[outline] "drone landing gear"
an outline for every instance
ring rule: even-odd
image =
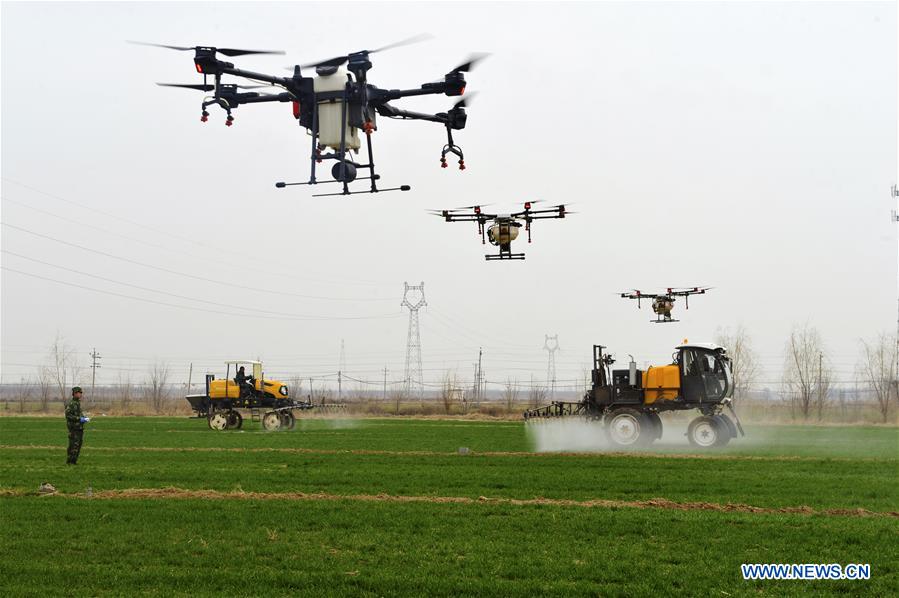
[[[679,322],[679,320],[668,318],[670,319],[662,319],[650,320],[651,323],[670,323]]]
[[[461,148],[453,143],[451,129],[447,126],[448,143],[442,148],[440,163],[442,168],[448,168],[446,157],[447,154],[452,153],[458,157],[459,170],[465,170],[466,168],[464,161],[464,156]]]
[[[502,253],[500,254],[488,254],[484,256],[487,261],[504,260],[525,260],[525,253]]]

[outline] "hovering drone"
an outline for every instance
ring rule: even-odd
[[[377,129],[376,115],[397,119],[422,120],[440,123],[446,128],[447,141],[441,152],[440,165],[447,168],[447,155],[457,156],[459,170],[465,170],[464,156],[460,147],[454,143],[452,131],[464,129],[467,120],[465,99],[458,101],[446,112],[430,114],[407,111],[390,105],[390,101],[412,96],[443,94],[451,97],[464,95],[466,85],[465,75],[486,55],[476,55],[447,72],[441,80],[423,84],[417,89],[383,89],[368,83],[367,74],[373,65],[369,58],[370,54],[423,40],[422,35],[372,50],[364,50],[314,63],[294,66],[292,77],[282,77],[244,70],[217,58],[219,54],[231,57],[262,54],[284,54],[283,51],[247,50],[206,46],[185,47],[139,42],[134,43],[183,51],[193,51],[196,72],[203,75],[203,84],[182,84],[158,83],[163,86],[187,88],[211,93],[201,104],[201,121],[206,122],[210,115],[207,108],[216,104],[226,112],[225,124],[232,127],[234,120],[233,111],[242,104],[277,102],[291,103],[293,117],[311,135],[310,178],[307,182],[275,183],[278,189],[293,185],[315,185],[321,183],[340,183],[342,192],[319,194],[315,197],[387,191],[409,191],[408,185],[385,189],[378,188],[372,149],[372,135]],[[231,75],[267,84],[260,86],[244,86],[222,82],[222,75]],[[317,179],[316,166],[326,160],[334,160],[329,181]],[[360,129],[364,135],[368,158],[366,163],[358,162],[350,153],[358,154],[361,146]],[[369,190],[351,191],[348,185],[357,179],[371,181]],[[271,86],[283,88],[285,92],[267,93],[239,90]],[[313,76],[303,76],[302,69],[315,68]]]
[[[620,293],[621,298],[636,299],[640,308],[641,300],[652,299],[652,309],[657,316],[657,320],[651,320],[651,322],[658,323],[667,323],[678,322],[679,320],[672,319],[671,314],[674,307],[674,303],[677,297],[685,297],[685,303],[686,309],[689,309],[689,296],[696,294],[704,294],[713,287],[695,287],[691,288],[677,289],[668,288],[665,293],[651,294],[644,293],[639,290],[634,289],[633,292],[625,293]]]
[[[493,224],[486,228],[486,239],[493,245],[499,247],[499,254],[485,254],[485,260],[525,260],[525,253],[511,253],[511,242],[517,238],[522,224],[518,221],[523,219],[525,229],[528,235],[528,243],[531,243],[531,222],[538,219],[557,218],[564,218],[567,212],[564,205],[558,205],[551,208],[539,210],[532,210],[532,202],[525,202],[523,211],[510,214],[492,214],[484,213],[478,205],[439,211],[434,210],[430,212],[442,217],[448,222],[477,222],[480,237],[485,244],[485,226],[488,221],[493,220]],[[472,210],[472,213],[463,213],[467,210]]]

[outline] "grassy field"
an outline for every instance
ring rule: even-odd
[[[90,423],[78,467],[65,467],[65,426],[61,418],[0,418],[0,581],[0,594],[146,594],[485,595],[583,594],[596,595],[678,595],[891,594],[899,585],[899,429],[883,427],[749,427],[747,438],[724,449],[698,453],[676,434],[668,434],[654,453],[537,453],[523,423],[437,419],[301,420],[293,432],[265,433],[248,421],[244,431],[212,432],[202,421],[179,418],[99,418]],[[873,577],[867,581],[742,581],[740,563],[871,563]],[[42,481],[56,485],[58,495],[35,495]]]

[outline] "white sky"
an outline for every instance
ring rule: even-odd
[[[343,338],[348,374],[367,380],[403,377],[407,319],[400,307],[403,283],[425,281],[428,306],[421,316],[425,377],[435,381],[448,368],[469,379],[481,345],[488,381],[545,377],[544,334],[559,334],[558,379],[580,378],[594,342],[606,345],[622,360],[665,362],[681,339],[710,340],[718,327],[746,326],[766,368],[762,381],[779,380],[783,345],[793,325],[807,321],[820,330],[839,376],[851,379],[860,338],[896,329],[897,243],[889,187],[897,178],[897,21],[895,3],[364,3],[208,3],[3,3],[2,20],[2,266],[39,276],[147,300],[248,315],[238,316],[159,305],[60,284],[2,270],[2,381],[33,375],[58,331],[86,362],[92,346],[104,356],[97,382],[113,382],[128,372],[138,382],[154,360],[166,361],[183,381],[188,367],[220,373],[224,358],[262,357],[269,377],[334,373]],[[466,153],[467,171],[438,168],[445,133],[437,124],[380,120],[374,150],[384,186],[411,183],[411,193],[313,199],[308,188],[274,189],[277,180],[303,180],[308,174],[308,140],[282,104],[239,107],[230,130],[220,110],[202,125],[199,92],[155,87],[154,82],[199,82],[190,53],[130,45],[125,40],[286,50],[289,55],[228,59],[243,68],[288,75],[283,67],[389,43],[424,31],[434,40],[374,56],[370,81],[385,88],[409,88],[437,78],[475,51],[493,54],[467,77],[475,99],[466,129],[455,136]],[[524,262],[486,262],[473,224],[447,224],[424,210],[493,202],[504,212],[534,198],[571,205],[571,219],[537,222]],[[678,324],[650,325],[651,309],[617,298],[620,291],[710,284],[716,289],[677,309]],[[21,229],[182,274],[266,289],[261,292],[165,273],[29,234]],[[438,95],[395,103],[414,110],[445,111],[455,100]],[[286,320],[273,313],[375,320]],[[159,291],[142,290],[92,278],[87,274]]]

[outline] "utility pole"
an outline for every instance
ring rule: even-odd
[[[386,402],[387,396],[387,380],[388,370],[386,365],[383,370],[383,382],[382,401]]]
[[[345,368],[345,348],[344,341],[342,338],[341,341],[339,358],[338,381],[338,401],[342,401],[342,373]]]
[[[418,312],[420,308],[427,306],[424,291],[424,283],[422,282],[418,285],[410,285],[404,281],[404,294],[401,306],[409,309],[409,320],[407,336],[407,351],[406,355],[404,389],[407,396],[413,386],[418,386],[419,401],[423,400],[423,379],[421,355],[421,343]],[[416,293],[420,294],[416,302],[410,301],[410,297]]]
[[[819,351],[819,357],[818,380],[817,378],[818,386],[818,411],[819,419],[821,418],[823,407],[823,392],[822,373],[823,353]]]
[[[89,355],[92,357],[92,362],[91,366],[92,372],[91,397],[92,401],[94,398],[94,391],[95,385],[96,369],[101,367],[97,360],[102,358],[94,347]]]
[[[553,336],[545,335],[544,349],[548,352],[547,373],[547,385],[550,397],[550,400],[554,400],[554,396],[556,380],[555,353],[559,349],[558,336],[557,334]]]
[[[476,404],[479,408],[482,396],[483,372],[482,371],[482,347],[479,347],[479,356],[477,368],[477,381]]]

